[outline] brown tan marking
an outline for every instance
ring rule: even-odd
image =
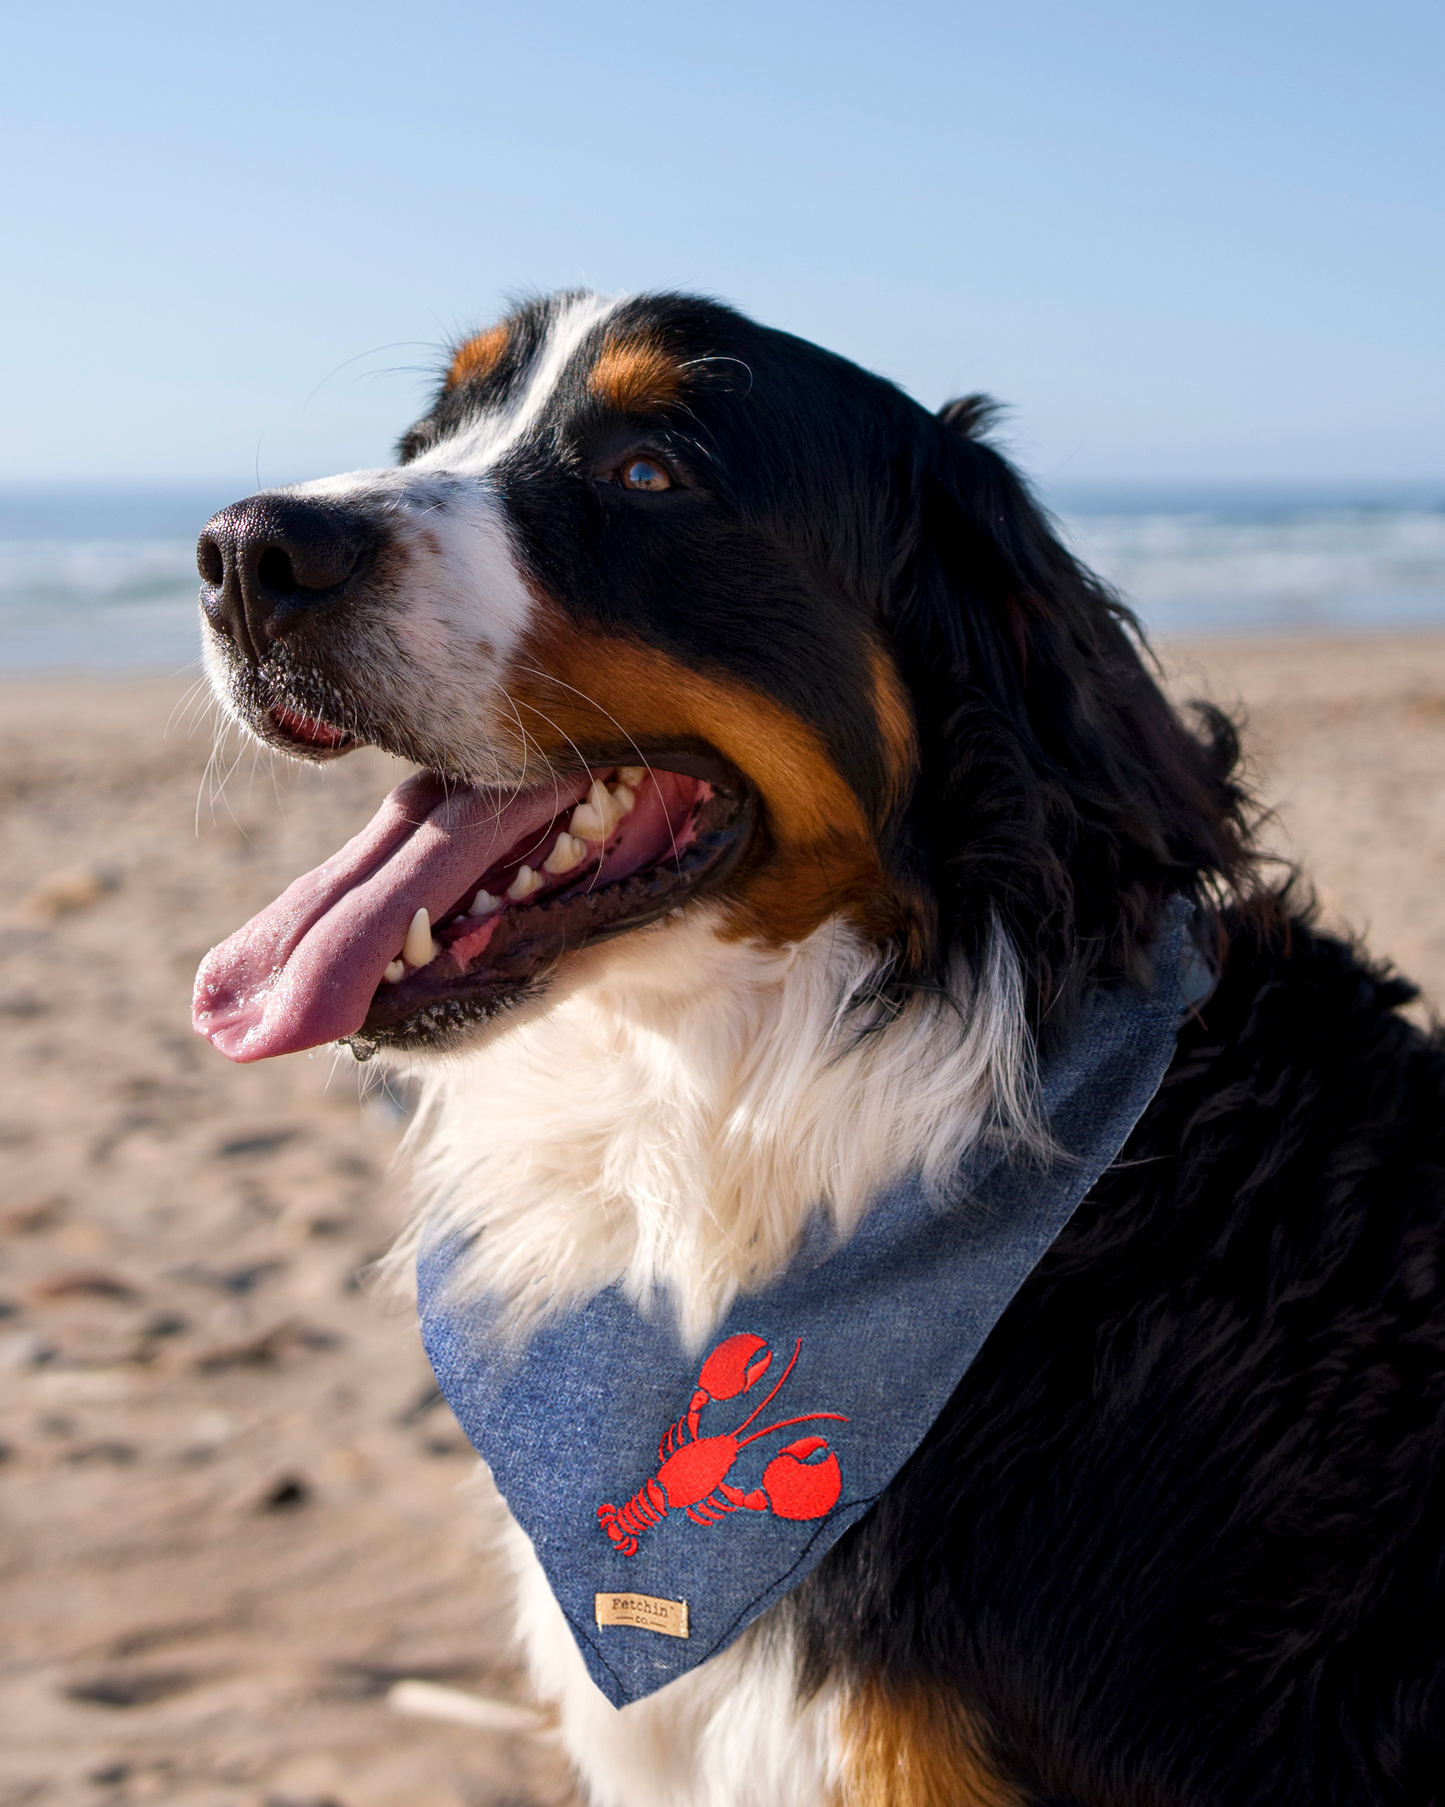
[[[984,1740],[977,1724],[956,1697],[920,1686],[896,1691],[871,1683],[851,1701],[843,1716],[844,1776],[833,1807],[1024,1807],[1021,1795],[998,1777],[983,1756]]]
[[[532,759],[538,750],[562,764],[576,764],[576,749],[657,748],[700,740],[715,749],[747,776],[760,793],[770,845],[765,858],[749,863],[731,910],[730,932],[780,945],[802,939],[833,913],[842,913],[878,942],[907,931],[905,910],[888,879],[860,803],[828,756],[815,731],[765,695],[729,675],[699,673],[652,647],[566,622],[552,604],[542,603],[537,622],[512,667],[506,687],[527,726]]]
[[[915,721],[908,694],[891,656],[881,647],[874,646],[869,653],[874,709],[884,750],[889,789],[888,808],[892,810],[904,801],[911,791],[919,763],[919,751]]]
[[[656,333],[650,331],[627,337],[609,333],[589,378],[591,393],[621,412],[643,413],[664,409],[677,400],[682,390],[682,374],[677,362]]]
[[[499,324],[471,338],[461,346],[454,356],[446,378],[445,388],[450,391],[465,382],[485,376],[498,363],[508,343],[508,327]]]

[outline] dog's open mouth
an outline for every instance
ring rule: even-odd
[[[521,792],[486,791],[423,771],[394,790],[364,831],[207,956],[196,979],[194,1027],[232,1060],[247,1062],[347,1038],[363,1056],[379,1044],[440,1044],[519,999],[546,968],[568,951],[659,919],[732,871],[749,839],[754,813],[749,787],[716,760],[675,753],[641,765],[597,766]]]

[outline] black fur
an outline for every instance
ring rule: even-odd
[[[654,336],[687,370],[686,401],[653,418],[618,417],[588,393],[585,379],[603,339],[584,347],[535,429],[502,463],[497,477],[526,558],[545,589],[581,618],[661,646],[687,664],[724,669],[769,693],[816,729],[864,804],[876,816],[888,785],[869,700],[868,647],[879,636],[890,646],[914,701],[922,743],[922,779],[904,811],[881,828],[884,853],[918,918],[894,969],[899,986],[940,984],[955,949],[976,956],[996,918],[1025,960],[1033,1018],[1047,1039],[1093,980],[1136,968],[1162,897],[1181,889],[1201,899],[1246,877],[1233,732],[1219,713],[1202,709],[1202,736],[1186,730],[1148,673],[1128,610],[1065,550],[1018,475],[978,436],[995,414],[986,397],[968,397],[931,416],[893,385],[819,348],[692,297],[650,296],[624,306],[604,330]],[[432,414],[401,443],[403,459],[505,397],[517,374],[512,354],[482,379],[441,395]],[[665,496],[636,496],[595,480],[611,453],[642,441],[664,453],[683,481]],[[531,349],[556,302],[540,302],[513,315],[516,342]]]
[[[987,422],[990,403],[973,396],[942,410],[941,442],[922,463],[908,527],[911,555],[891,613],[895,644],[919,717],[924,756],[910,824],[939,913],[941,942],[975,951],[989,911],[999,918],[1026,963],[1034,1015],[1045,1049],[1090,983],[1136,969],[1161,899],[1178,890],[1202,900],[1215,888],[1246,885],[1250,870],[1243,825],[1244,796],[1231,777],[1239,750],[1232,726],[1217,709],[1195,705],[1202,734],[1191,733],[1165,700],[1144,663],[1133,619],[1113,595],[1064,550],[1017,475],[993,449],[959,437],[955,429]]]
[[[1156,686],[1128,611],[1070,556],[1016,474],[982,439],[992,406],[973,396],[929,416],[887,382],[711,304],[663,296],[636,303],[624,323],[656,331],[699,373],[684,408],[641,429],[688,477],[676,494],[638,501],[582,482],[607,434],[639,434],[571,395],[503,481],[533,567],[567,606],[761,685],[817,727],[865,804],[883,793],[861,672],[870,638],[883,636],[911,693],[922,747],[918,785],[879,837],[893,874],[925,918],[896,969],[900,984],[937,984],[954,949],[976,954],[995,919],[1022,954],[1044,1046],[1091,984],[1137,968],[1161,898],[1178,890],[1220,905],[1222,980],[1127,1147],[1007,1312],[938,1424],[870,1516],[841,1542],[791,1600],[809,1688],[829,1675],[956,1696],[985,1733],[988,1760],[1035,1807],[1235,1807],[1445,1800],[1445,1622],[1441,1597],[1445,1311],[1439,1267],[1445,1184],[1445,1049],[1396,1014],[1409,992],[1254,886],[1233,728],[1210,709],[1188,727]]]
[[[1185,1029],[1167,1079],[1122,1153],[1005,1314],[939,1422],[879,1503],[793,1597],[811,1686],[828,1673],[956,1689],[987,1731],[989,1757],[1036,1807],[1268,1807],[1445,1801],[1445,1296],[1440,1265],[1445,1188],[1445,1047],[1396,1013],[1413,991],[1296,918],[1285,937],[1264,938],[1233,914],[1225,978],[1200,1019]]]

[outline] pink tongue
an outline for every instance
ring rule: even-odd
[[[436,776],[422,772],[392,791],[365,830],[207,955],[198,972],[193,1001],[193,1027],[233,1061],[248,1062],[317,1046],[360,1030],[387,964],[396,957],[416,909],[425,907],[434,923],[504,854],[585,796],[591,775],[522,794],[503,806],[497,795],[465,787],[447,789]]]

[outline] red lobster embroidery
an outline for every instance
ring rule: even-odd
[[[824,1516],[840,1498],[842,1479],[838,1460],[822,1436],[805,1437],[786,1446],[765,1466],[761,1486],[746,1493],[726,1480],[741,1448],[787,1426],[820,1419],[848,1420],[837,1412],[816,1412],[778,1421],[743,1438],[741,1434],[775,1397],[789,1377],[801,1351],[801,1337],[781,1377],[754,1410],[730,1433],[700,1437],[697,1430],[703,1406],[748,1392],[763,1376],[774,1359],[763,1337],[740,1332],[722,1341],[704,1361],[686,1414],[670,1427],[658,1444],[660,1468],[625,1505],[602,1504],[597,1518],[620,1555],[635,1555],[640,1535],[672,1510],[682,1509],[692,1521],[707,1525],[740,1508],[771,1512],[788,1520],[805,1520]]]

